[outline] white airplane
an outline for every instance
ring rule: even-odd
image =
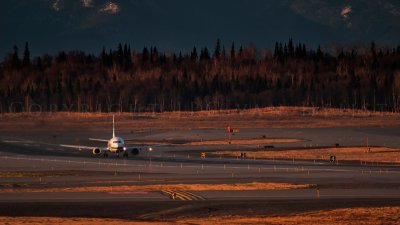
[[[92,150],[93,155],[98,155],[103,154],[103,157],[108,157],[108,152],[117,154],[117,157],[119,157],[119,153],[123,152],[123,157],[129,158],[128,157],[128,152],[129,152],[134,155],[138,155],[140,151],[147,148],[150,151],[152,151],[152,147],[144,146],[134,146],[128,147],[124,145],[124,141],[121,137],[117,137],[115,134],[115,125],[114,114],[113,116],[113,131],[112,138],[108,140],[105,139],[89,138],[89,140],[103,142],[107,142],[107,147],[92,147],[88,146],[70,145],[59,145],[62,147],[73,148],[81,150]]]

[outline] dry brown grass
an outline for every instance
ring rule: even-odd
[[[291,224],[295,225],[300,224],[357,224],[399,224],[400,215],[400,207],[376,207],[374,208],[351,208],[331,210],[327,210],[286,216],[258,217],[243,217],[239,216],[219,217],[213,217],[206,219],[191,219],[180,221],[178,222],[189,224],[230,224]]]
[[[55,131],[70,130],[81,130],[82,126],[89,130],[109,130],[111,122],[111,115],[115,114],[117,123],[124,125],[120,126],[120,130],[177,129],[219,128],[224,129],[229,124],[238,129],[247,128],[278,128],[282,127],[297,128],[326,127],[344,127],[367,126],[400,126],[400,114],[396,113],[388,113],[346,110],[336,109],[321,109],[310,107],[269,107],[243,110],[215,110],[191,112],[136,113],[71,113],[66,112],[33,114],[25,113],[9,114],[11,113],[0,114],[0,131],[21,130],[51,130]]]
[[[400,149],[395,148],[379,147],[371,147],[368,153],[368,148],[364,147],[343,147],[338,148],[320,148],[310,149],[288,150],[274,150],[252,151],[223,151],[211,152],[207,154],[212,154],[230,156],[240,156],[240,152],[246,152],[247,157],[252,158],[285,159],[318,160],[329,160],[330,155],[335,155],[339,161],[345,160],[348,161],[376,162],[391,163],[400,163]]]
[[[301,139],[279,138],[261,138],[259,139],[232,139],[231,142],[232,145],[263,145],[267,144],[286,143],[292,143],[305,141]],[[203,141],[199,141],[186,143],[183,145],[195,145],[193,146],[200,145],[224,145],[228,144],[228,140],[207,140]]]
[[[173,190],[198,191],[221,190],[263,190],[286,189],[292,189],[309,188],[315,186],[310,184],[301,184],[279,183],[267,183],[254,182],[250,183],[244,183],[222,184],[182,184],[148,185],[135,185],[109,186],[80,187],[62,188],[49,188],[31,189],[27,188],[19,189],[6,189],[0,190],[0,193],[19,192],[99,192],[122,191],[150,191]]]
[[[0,224],[19,225],[52,225],[56,224],[77,225],[83,225],[81,224],[90,225],[106,224],[109,225],[130,224],[134,225],[138,224],[149,225],[154,225],[158,224],[163,225],[176,224],[171,222],[145,222],[131,221],[119,219],[99,218],[68,218],[46,217],[0,217]]]
[[[221,139],[219,140],[212,140],[192,141],[178,140],[178,142],[183,142],[181,143],[174,143],[173,144],[174,140],[170,141],[136,141],[128,140],[125,142],[135,145],[160,145],[165,144],[191,146],[204,146],[225,145],[229,144],[228,140],[226,139]],[[232,145],[250,145],[248,146],[257,145],[264,145],[280,143],[293,143],[305,141],[303,139],[285,138],[261,138],[259,139],[232,139],[231,142]]]
[[[155,222],[133,221],[114,219],[100,218],[102,219],[90,218],[65,218],[43,217],[0,217],[0,224],[6,224],[20,225],[25,224],[69,224],[74,225],[87,224],[91,225],[98,224],[108,224],[115,225],[123,223],[124,224],[149,224],[153,225],[160,224],[164,225],[169,224],[200,224],[204,225],[219,224],[294,224],[347,224],[351,225],[366,224],[398,224],[400,220],[400,207],[372,207],[370,208],[352,208],[329,210],[325,210],[321,211],[304,213],[296,215],[263,217],[261,216],[251,216],[247,217],[241,216],[228,216],[218,217],[196,218],[179,219],[175,221],[167,222]]]
[[[276,116],[295,115],[308,116],[306,115],[319,116],[346,116],[359,117],[382,116],[391,116],[395,115],[399,116],[399,114],[391,112],[372,111],[353,109],[328,108],[310,107],[284,106],[280,106],[276,107],[269,107],[246,109],[209,110],[197,111],[152,112],[136,112],[132,113],[126,112],[89,112],[53,112],[11,113],[6,113],[0,114],[0,119],[14,119],[19,117],[28,118],[36,118],[47,117],[58,118],[56,117],[66,118],[70,117],[75,118],[99,118],[108,117],[113,114],[120,116],[126,116],[133,117],[131,116],[150,117],[164,117],[171,118],[178,117],[182,118],[187,117],[207,117],[214,116],[247,115],[253,116],[256,115],[271,115]]]

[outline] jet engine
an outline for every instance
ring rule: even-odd
[[[92,153],[95,155],[99,155],[101,153],[101,149],[97,148],[93,148]]]
[[[139,153],[139,149],[137,148],[135,148],[131,150],[131,154],[134,155],[138,155]]]

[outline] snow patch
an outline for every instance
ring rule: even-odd
[[[120,9],[119,5],[113,2],[109,2],[107,3],[98,11],[104,13],[115,14],[119,12],[120,10]]]
[[[347,7],[346,5],[343,9],[342,7],[341,13],[340,13],[342,18],[345,20],[347,20],[352,12],[352,8],[349,4]]]
[[[88,8],[94,7],[93,6],[93,0],[81,0],[83,7]]]

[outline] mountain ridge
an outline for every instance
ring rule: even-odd
[[[313,47],[334,43],[365,43],[374,41],[383,46],[399,45],[400,30],[400,4],[393,0],[370,1],[366,0],[340,1],[313,0],[275,1],[250,0],[245,2],[237,0],[214,2],[210,0],[191,2],[180,0],[163,1],[159,0],[132,0],[128,1],[80,0],[71,1],[63,0],[17,0],[7,2],[1,10],[2,17],[0,25],[5,35],[1,35],[0,57],[10,52],[15,44],[21,48],[27,40],[30,44],[33,56],[65,50],[81,50],[97,54],[103,47],[114,48],[120,42],[130,43],[134,49],[140,50],[145,46],[153,45],[165,51],[188,51],[195,45],[212,47],[218,38],[228,47],[233,41],[238,45],[254,44],[261,48],[272,48],[276,41],[282,41],[291,36],[296,41],[304,42]]]

